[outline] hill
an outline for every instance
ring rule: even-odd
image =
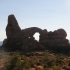
[[[2,41],[0,41],[0,47],[2,45]]]

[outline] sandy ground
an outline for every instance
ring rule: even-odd
[[[4,64],[4,58],[0,58],[0,70],[3,70]]]

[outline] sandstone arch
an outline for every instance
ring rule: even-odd
[[[12,50],[10,51],[18,50],[22,50],[22,48],[27,50],[38,49],[46,49],[44,48],[49,49],[55,50],[53,49],[57,48],[55,49],[60,49],[61,51],[65,49],[63,48],[67,49],[65,48],[70,49],[70,46],[68,40],[66,38],[67,34],[65,30],[63,29],[59,29],[52,32],[53,31],[48,32],[46,29],[42,30],[41,28],[35,27],[31,27],[20,30],[22,29],[20,28],[16,19],[14,15],[9,15],[8,18],[8,23],[6,29],[6,34],[7,36],[6,43],[3,45],[5,50]],[[39,42],[36,41],[33,36],[37,31],[40,35],[39,38]]]

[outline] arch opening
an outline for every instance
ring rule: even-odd
[[[39,37],[40,33],[38,32],[36,32],[33,36],[35,39],[36,40],[39,42]]]

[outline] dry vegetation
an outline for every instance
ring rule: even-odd
[[[2,68],[4,68],[5,56],[5,54],[3,50],[0,50],[0,70],[5,70]]]
[[[70,57],[66,55],[60,54],[55,54],[47,51],[43,52],[36,52],[28,53],[25,55],[21,54],[17,52],[11,53],[6,53],[2,51],[0,53],[0,70],[70,70]]]

